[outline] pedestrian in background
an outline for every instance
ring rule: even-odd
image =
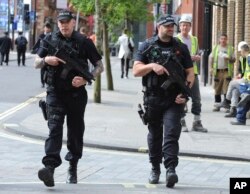
[[[65,69],[63,65],[66,62],[56,57],[48,44],[45,40],[49,42],[56,48],[60,49],[66,45],[70,48],[76,49],[78,55],[68,56],[83,60],[85,63],[88,59],[94,65],[94,69],[91,73],[95,79],[103,70],[102,58],[97,51],[95,46],[91,40],[83,36],[78,32],[74,31],[75,25],[75,19],[72,13],[67,10],[61,10],[57,17],[57,22],[59,30],[47,36],[43,39],[40,47],[37,53],[38,55],[35,61],[35,67],[47,66],[46,79],[47,88],[46,105],[49,131],[49,135],[45,143],[45,155],[42,160],[45,167],[38,171],[38,177],[46,186],[50,187],[54,186],[54,171],[62,162],[60,154],[62,146],[63,134],[63,125],[66,116],[67,124],[67,146],[68,152],[65,157],[65,160],[69,161],[68,176],[66,182],[72,184],[77,184],[77,170],[78,160],[82,157],[83,145],[83,137],[85,128],[84,119],[85,108],[87,103],[87,92],[85,88],[87,82],[78,72],[73,69],[68,72],[64,79],[61,75]],[[84,64],[77,63],[79,66]]]
[[[88,32],[87,28],[83,26],[83,28],[82,26],[79,30],[80,34],[85,35],[83,36],[88,37]]]
[[[52,30],[52,27],[50,23],[46,22],[44,25],[43,31],[45,31],[41,34],[40,34],[37,41],[32,49],[31,53],[35,55],[40,47],[40,45],[41,41],[46,37],[44,36],[51,34]],[[46,67],[42,67],[41,69],[40,67],[40,73],[41,87],[44,88],[45,86],[45,73]]]
[[[1,56],[0,60],[0,64],[1,66],[4,61],[8,67],[9,57],[10,49],[13,50],[12,41],[10,37],[9,38],[9,33],[7,32],[3,33],[5,34],[5,36],[0,38],[0,56],[1,54],[0,58]]]
[[[195,80],[193,85],[191,89],[192,93],[192,107],[191,111],[194,115],[194,119],[192,128],[191,130],[199,132],[207,132],[207,129],[203,127],[200,114],[201,112],[201,97],[199,83],[199,79],[198,77],[199,73],[198,68],[198,64],[196,63],[200,62],[199,50],[199,46],[197,37],[190,34],[192,23],[192,18],[186,15],[183,15],[180,20],[179,22],[180,32],[177,36],[177,37],[182,43],[186,44],[189,50],[193,63],[195,76]],[[185,112],[181,120],[182,130],[184,132],[188,132],[188,130],[185,119]]]
[[[123,32],[123,34],[119,37],[117,42],[116,45],[120,45],[118,57],[119,58],[121,59],[121,78],[124,78],[124,70],[125,72],[125,78],[128,78],[129,66],[130,61],[132,58],[133,51],[134,45],[134,43],[131,37],[129,37],[128,33],[128,29],[124,29]]]
[[[39,45],[38,49],[40,47],[40,43],[43,38],[45,38],[45,36],[51,34],[52,30],[52,27],[50,23],[45,23],[43,30],[44,30],[44,33],[40,34],[39,37],[38,42],[39,40]],[[44,76],[45,78],[45,73],[46,67],[44,67],[40,69],[41,86],[43,89],[45,85],[45,80]]]
[[[157,24],[158,35],[146,40],[141,44],[135,57],[135,61],[133,67],[133,75],[142,77],[143,90],[144,94],[144,105],[146,112],[146,116],[148,124],[148,138],[149,158],[152,168],[149,178],[149,183],[154,184],[158,184],[161,171],[160,168],[160,163],[162,163],[162,156],[164,159],[164,165],[166,169],[166,187],[173,187],[179,181],[175,169],[178,164],[179,145],[178,143],[181,132],[181,117],[183,113],[185,104],[187,100],[178,88],[179,87],[173,87],[167,91],[161,88],[162,84],[167,80],[168,69],[167,69],[161,65],[151,61],[151,58],[154,57],[155,53],[143,54],[148,48],[152,47],[160,48],[161,55],[167,60],[169,56],[168,54],[172,49],[183,68],[180,68],[178,63],[171,63],[170,65],[176,66],[176,72],[178,72],[184,83],[188,82],[191,88],[194,81],[194,74],[193,65],[187,46],[173,38],[175,21],[171,15],[162,16],[158,19]]]
[[[89,36],[89,40],[90,38],[95,45],[96,45],[96,36],[95,32],[91,32],[93,33]]]
[[[25,66],[26,55],[26,51],[28,42],[25,36],[23,36],[23,32],[19,31],[21,32],[18,32],[18,36],[15,41],[15,44],[17,48],[17,59],[18,65],[19,67],[22,60],[22,65]]]
[[[211,74],[212,74],[214,78],[215,102],[213,111],[220,111],[220,106],[222,101],[221,99],[221,95],[223,95],[225,99],[229,83],[231,80],[233,76],[233,70],[234,66],[233,64],[235,61],[234,48],[230,45],[227,43],[228,39],[226,34],[222,34],[219,40],[219,44],[214,47],[209,57],[210,57]],[[229,109],[229,107],[226,108]]]

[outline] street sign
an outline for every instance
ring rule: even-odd
[[[35,11],[31,11],[29,12],[30,18],[31,21],[35,21],[36,17],[36,12]]]
[[[8,27],[8,0],[1,0],[0,3],[0,31],[6,31]]]

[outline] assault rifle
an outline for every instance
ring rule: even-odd
[[[176,55],[173,50],[170,50],[167,54],[167,58],[163,56],[161,48],[158,47],[153,45],[150,45],[142,54],[146,56],[150,61],[151,62],[156,63],[165,67],[169,73],[170,74],[165,76],[167,76],[166,80],[161,86],[161,88],[165,90],[165,91],[170,89],[172,87],[177,87],[186,99],[187,98],[192,96],[191,90],[185,80],[184,72],[184,68],[183,67],[180,63]]]
[[[65,44],[60,48],[55,48],[51,43],[44,39],[42,40],[48,45],[48,49],[53,51],[53,55],[51,56],[55,56],[61,59],[67,63],[63,64],[65,63],[62,63],[63,67],[63,72],[62,70],[61,77],[62,79],[66,79],[69,72],[73,70],[74,71],[76,72],[82,77],[90,84],[92,83],[92,80],[94,80],[94,76],[89,72],[88,65],[83,59],[79,59],[77,51],[69,46],[70,45]]]

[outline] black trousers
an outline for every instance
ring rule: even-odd
[[[4,59],[3,60],[4,54],[3,52],[0,52],[0,65],[2,65],[2,63]]]
[[[126,58],[123,57],[121,60],[121,76],[123,79],[124,73],[124,67],[125,69],[125,76],[127,77],[128,76],[129,66],[130,59]]]
[[[2,66],[2,62],[5,62],[7,65],[9,61],[9,52],[1,52],[1,57],[0,61],[1,59],[0,63]],[[4,59],[5,59],[5,60],[4,61]]]
[[[45,166],[49,165],[54,167],[58,167],[62,162],[60,155],[60,152],[62,147],[63,131],[63,126],[65,117],[66,115],[67,127],[67,144],[68,152],[65,157],[65,160],[70,161],[74,161],[79,159],[82,157],[83,141],[83,136],[85,128],[84,119],[84,114],[87,101],[87,93],[84,87],[80,91],[73,93],[61,94],[51,91],[47,91],[47,98],[46,98],[48,118],[49,136],[46,140],[45,145],[45,151],[46,155],[43,157],[42,162]]]
[[[40,72],[41,84],[44,85],[45,85],[45,76],[44,78],[45,75],[46,67],[42,67],[44,68],[41,68]]]
[[[18,66],[20,66],[21,60],[22,57],[22,65],[24,66],[25,65],[26,55],[25,57],[26,52],[26,48],[22,48],[24,49],[17,49],[17,58]]]
[[[147,137],[149,152],[149,159],[152,164],[157,164],[162,162],[162,156],[164,159],[164,164],[165,168],[172,166],[176,167],[178,165],[178,161],[179,145],[178,141],[180,136],[181,130],[181,126],[180,121],[182,113],[183,113],[184,105],[179,105],[174,103],[166,109],[162,109],[158,107],[153,107],[149,108],[148,113],[151,121],[149,122],[148,127],[149,132]]]

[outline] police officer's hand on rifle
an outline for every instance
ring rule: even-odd
[[[184,96],[183,98],[183,94],[179,94],[179,96],[178,94],[175,100],[175,103],[180,104],[184,104],[188,101],[187,100]]]
[[[169,73],[166,68],[161,65],[160,65],[156,63],[152,63],[152,68],[154,72],[158,75],[163,75],[165,72],[168,76],[169,74]]]
[[[75,76],[72,81],[72,86],[77,87],[77,88],[87,84],[87,81],[83,78],[79,76]]]
[[[61,63],[64,63],[65,65],[66,62],[59,58],[54,56],[46,56],[44,59],[45,62],[49,65],[53,66],[57,66]]]
[[[66,62],[59,58],[54,56],[48,56],[44,58],[44,61],[48,64],[52,66],[57,66],[61,64],[59,63],[63,63],[66,64]],[[79,87],[87,84],[87,81],[83,78],[79,76],[75,76],[72,81],[72,86],[77,87]]]

